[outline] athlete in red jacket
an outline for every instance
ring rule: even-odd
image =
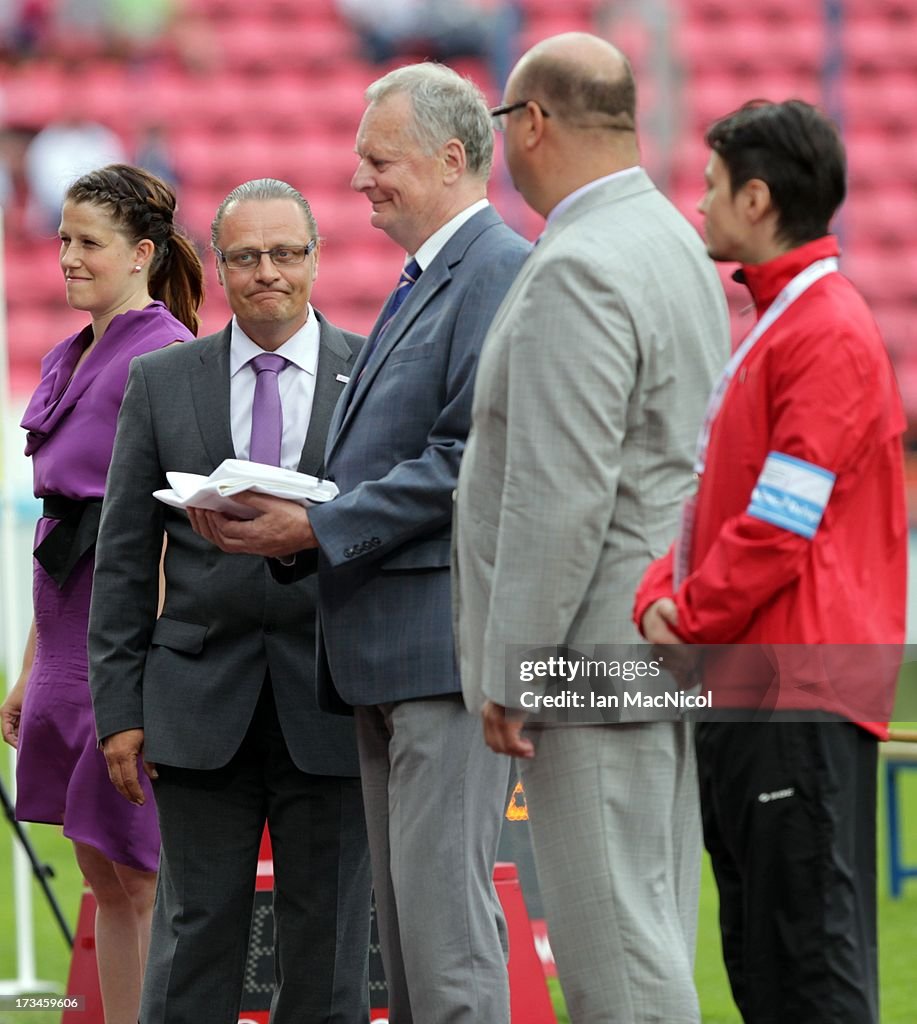
[[[872,317],[856,289],[837,270],[838,245],[826,228],[844,195],[844,152],[834,127],[806,103],[748,105],[712,127],[703,212],[708,251],[714,259],[740,262],[759,320],[737,351],[711,399],[696,453],[699,487],[674,548],[649,568],[636,595],[635,620],[652,642],[742,646],[706,649],[705,682],[720,713],[696,727],[705,837],[719,885],[724,955],[737,1004],[747,1023],[866,1024],[878,1023],[875,912],[875,735],[883,733],[893,698],[898,646],[904,641],[907,541],[901,436],[906,424],[889,360]],[[768,722],[750,722],[748,712],[768,708]]]

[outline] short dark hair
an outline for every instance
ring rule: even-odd
[[[826,235],[831,220],[846,195],[846,159],[844,147],[836,127],[825,115],[804,101],[792,99],[780,103],[758,100],[751,101],[712,125],[705,137],[708,145],[722,160],[728,171],[733,196],[748,180],[759,179],[767,183],[778,214],[777,230],[781,239],[794,245],[800,245]]]

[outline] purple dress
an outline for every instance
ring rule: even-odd
[[[155,871],[158,863],[159,839],[154,802],[147,778],[140,774],[148,800],[141,808],[131,804],[117,792],[108,777],[105,759],[97,747],[89,687],[86,644],[94,556],[91,551],[82,556],[60,588],[36,559],[33,564],[33,596],[36,625],[36,651],[22,709],[17,764],[17,816],[20,820],[61,824],[67,838],[96,847],[111,860],[139,870]],[[29,432],[25,453],[33,459],[34,492],[37,497],[56,495],[78,500],[101,498],[112,453],[117,419],[132,357],[194,337],[159,301],[142,310],[116,315],[92,352],[74,373],[73,369],[92,337],[91,327],[62,341],[42,360],[41,378],[21,424]],[[36,547],[59,523],[43,516],[36,525]]]

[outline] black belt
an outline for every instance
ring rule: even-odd
[[[34,556],[53,580],[62,588],[76,564],[85,554],[94,548],[98,533],[102,503],[102,498],[83,500],[72,499],[59,495],[50,495],[43,498],[43,517],[60,521],[34,551]]]

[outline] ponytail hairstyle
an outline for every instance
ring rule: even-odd
[[[203,268],[195,247],[173,221],[177,198],[169,185],[146,170],[125,164],[113,164],[81,176],[67,190],[65,199],[75,203],[87,203],[103,207],[109,212],[116,226],[135,244],[147,238],[156,246],[150,265],[149,292],[153,298],[162,301],[174,316],[196,336],[200,323],[197,311],[203,301]]]

